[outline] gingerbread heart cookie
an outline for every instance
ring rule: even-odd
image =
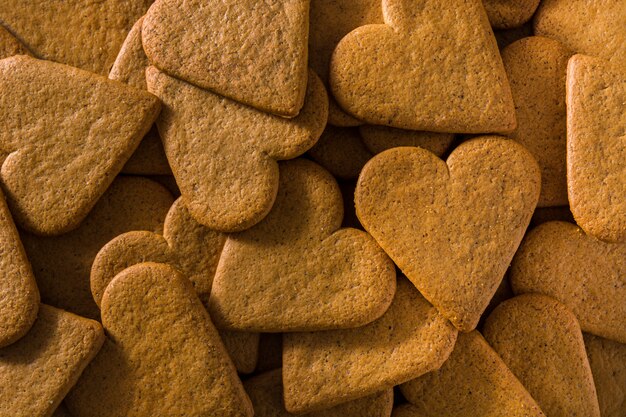
[[[600,417],[600,412],[591,370],[586,355],[582,334],[575,316],[564,305],[549,297],[537,294],[525,294],[506,301],[499,305],[486,320],[484,328],[485,338],[530,393],[547,416],[554,417],[579,416]]]
[[[5,28],[0,24],[0,59],[1,59],[15,55],[24,55],[28,54],[28,51],[24,45],[16,38]]]
[[[495,292],[523,236],[537,202],[540,190],[540,175],[538,166],[530,153],[514,141],[494,136],[488,136],[467,141],[455,149],[445,162],[426,150],[418,148],[394,148],[375,156],[364,168],[359,178],[355,195],[357,214],[362,224],[427,299],[460,330],[469,331],[475,328],[481,315]]]
[[[399,129],[383,126],[365,125],[359,127],[359,131],[362,137],[362,141],[370,152],[377,154],[389,149],[396,147],[409,146],[418,146],[430,151],[440,157],[445,153],[452,143],[454,135],[450,133],[441,133],[418,131]]]
[[[498,29],[507,29],[519,27],[531,19],[541,0],[482,0],[491,26]]]
[[[284,402],[287,410],[294,413],[304,413],[330,407],[378,392],[437,369],[445,362],[453,348],[457,337],[457,330],[436,309],[425,300],[410,282],[402,278],[398,280],[397,290],[393,303],[381,318],[365,326],[354,329],[304,333],[288,333],[284,335],[283,366]]]
[[[622,65],[611,64],[601,59],[580,55],[576,55],[570,59],[567,70],[567,174],[569,202],[574,217],[582,229],[600,239],[614,242],[626,240],[626,113],[623,109],[626,101],[626,71]]]
[[[166,265],[153,263],[143,263],[131,267],[118,274],[106,289],[102,301],[102,321],[109,337],[100,353],[87,368],[79,381],[65,401],[71,413],[77,417],[90,416],[131,417],[165,415],[206,416],[253,416],[249,400],[215,329],[189,281],[174,269]]]
[[[164,102],[164,109],[157,122],[168,159],[186,205],[196,220],[212,229],[231,232],[243,230],[259,222],[269,211],[276,196],[278,184],[278,167],[276,160],[295,158],[313,146],[321,134],[326,123],[328,98],[322,83],[316,75],[310,73],[305,104],[299,115],[291,120],[261,112],[171,77],[150,66],[147,71],[148,89]]]
[[[584,342],[596,389],[601,413],[601,417],[621,417],[626,415],[626,344],[624,344],[598,337],[590,334],[583,333]]]
[[[535,228],[526,236],[512,262],[510,276],[513,289],[516,294],[529,293],[539,293],[549,295],[566,305],[576,316],[583,331],[626,343],[626,284],[626,243],[611,244],[600,241],[586,234],[574,224],[563,222],[547,222]]]
[[[354,128],[344,128],[327,125],[325,130],[316,144],[309,150],[308,155],[334,175],[336,177],[342,179],[356,179],[365,163],[373,156],[364,145],[358,130]]]
[[[40,234],[60,234],[77,227],[93,207],[135,149],[161,110],[159,100],[146,92],[75,68],[23,56],[15,56],[0,61],[0,90],[4,92],[0,97],[0,150],[7,156],[2,165],[0,176],[13,216],[19,225]]]
[[[444,2],[436,0],[384,0],[382,5],[385,25],[364,25],[347,34],[336,47],[331,61],[330,84],[335,97],[342,108],[354,116],[371,124],[384,125],[407,129],[446,132],[474,133],[489,132],[506,132],[515,128],[514,104],[495,40],[485,12],[480,0],[451,0]]]

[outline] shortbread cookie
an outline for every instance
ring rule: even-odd
[[[533,214],[531,219],[530,228],[533,228],[541,224],[551,221],[563,221],[567,222],[574,223],[573,216],[568,206],[558,206],[554,207],[547,207],[537,208]]]
[[[26,334],[36,320],[40,300],[40,296],[30,264],[23,247],[3,195],[0,190],[0,273],[2,277],[2,283],[0,287],[0,348],[15,342]]]
[[[0,150],[8,156],[4,161],[0,175],[11,211],[18,225],[40,234],[61,234],[77,227],[97,202],[135,149],[156,118],[160,110],[159,99],[146,92],[72,67],[22,56],[15,56],[0,61],[0,123]]]
[[[382,0],[385,25],[368,25],[357,28],[342,39],[335,50],[331,61],[330,84],[335,97],[342,108],[352,115],[368,123],[417,130],[470,133],[493,132],[506,132],[515,128],[515,112],[510,90],[496,43],[485,12],[480,0],[451,0],[444,2],[437,0]]]
[[[364,125],[359,127],[359,131],[362,137],[362,140],[365,145],[373,154],[377,154],[389,149],[396,147],[409,146],[418,146],[430,151],[440,157],[445,153],[452,143],[454,135],[450,133],[440,133],[419,131],[415,131],[399,129],[383,126]]]
[[[76,382],[83,370],[97,353],[102,345],[104,338],[102,327],[97,322],[42,304],[39,309],[39,315],[33,326],[27,334],[17,342],[0,350],[0,415],[15,417],[50,417],[71,388]]]
[[[531,19],[541,0],[483,0],[483,4],[487,13],[491,26],[498,29],[507,29],[519,27]]]
[[[142,37],[145,51],[151,62],[166,73],[229,98],[267,112],[288,117],[297,116],[303,105],[307,83],[307,45],[309,0],[274,0],[259,2],[236,0],[227,2],[217,1],[190,0],[182,2],[175,0],[157,0],[149,10],[143,22]]]
[[[570,59],[567,70],[567,170],[569,202],[574,217],[582,229],[600,239],[610,241],[626,241],[626,144],[624,133],[626,129],[626,113],[623,108],[626,101],[626,71],[622,65],[611,65],[603,60],[581,55],[576,55]],[[626,14],[626,1],[624,9]]]
[[[596,389],[602,417],[623,417],[626,413],[626,344],[619,343],[585,333],[583,333],[586,350],[593,376]]]
[[[567,205],[566,156],[566,125],[565,82],[568,58],[573,54],[557,41],[542,37],[532,36],[513,43],[502,51],[502,59],[507,73],[516,107],[517,129],[507,135],[526,147],[538,161],[542,175],[541,195],[538,203],[538,207]]]
[[[38,0],[3,0],[0,4],[0,22],[19,38],[35,56],[80,68],[103,75],[108,73],[127,34],[133,25],[148,9],[153,0],[109,0],[103,1],[61,0],[42,1]]]
[[[355,195],[357,214],[362,224],[427,299],[460,330],[469,331],[475,328],[481,315],[495,292],[523,236],[537,202],[540,190],[540,173],[537,164],[530,153],[514,141],[495,136],[488,136],[470,140],[457,147],[445,162],[424,149],[407,147],[388,150],[374,157],[364,168],[359,178]]]
[[[244,387],[252,402],[256,417],[290,417],[295,415],[285,410],[283,403],[282,371],[278,369],[258,375],[244,382]],[[307,417],[389,417],[391,413],[393,404],[393,391],[391,388],[381,392],[316,412],[306,414]]]
[[[322,83],[316,75],[310,73],[305,105],[297,118],[287,119],[270,115],[245,106],[166,75],[153,67],[147,69],[148,89],[164,101],[164,110],[157,122],[168,159],[186,205],[194,217],[201,223],[213,229],[230,232],[244,230],[259,222],[269,211],[276,196],[278,184],[278,165],[275,160],[290,159],[300,155],[314,145],[325,127],[327,116],[327,95]]]
[[[166,214],[174,200],[165,188],[151,180],[139,177],[117,177],[78,228],[64,235],[52,237],[41,237],[24,232],[20,235],[32,266],[44,302],[89,318],[100,319],[99,311],[93,300],[90,289],[90,270],[95,257],[102,246],[114,237],[130,230],[146,230],[161,233]]]
[[[457,337],[457,331],[435,308],[426,301],[408,280],[400,278],[393,304],[381,318],[363,327],[355,329],[305,333],[288,333],[284,335],[283,369],[284,397],[286,409],[294,413],[312,412],[375,393],[437,369],[445,362],[453,348]]]
[[[153,263],[143,263],[131,267],[118,274],[106,289],[102,301],[102,319],[108,338],[101,352],[87,368],[65,402],[74,417],[92,416],[133,417],[184,415],[189,416],[253,416],[252,407],[234,368],[208,315],[196,295],[191,282],[169,266]]]
[[[626,243],[611,244],[600,241],[586,234],[576,225],[564,222],[547,222],[535,228],[526,236],[513,260],[510,275],[513,289],[516,294],[525,293],[539,293],[549,295],[566,305],[576,316],[583,331],[626,343],[626,287],[624,283],[626,279]]]
[[[343,215],[342,197],[336,182],[327,171],[310,161],[301,159],[281,163],[278,195],[270,213],[262,222],[247,231],[229,235],[220,258],[209,301],[209,311],[216,324],[226,329],[267,332],[306,331],[348,328],[362,326],[380,317],[392,302],[395,290],[395,269],[392,262],[368,234],[356,229],[340,228]]]
[[[7,30],[0,24],[0,59],[1,59],[15,55],[24,55],[28,54],[28,51],[24,45]]]
[[[545,417],[538,405],[528,392],[477,330],[466,334],[459,334],[455,347],[449,358],[439,370],[434,371],[401,385],[402,394],[416,407],[422,417],[502,417]]]
[[[552,298],[537,294],[525,294],[506,301],[499,305],[487,319],[484,328],[485,338],[533,397],[548,417],[569,417],[573,416],[600,417],[600,412],[596,392],[580,328],[574,314],[562,304]]]
[[[327,125],[327,126],[316,145],[311,148],[308,153],[312,158],[330,172],[336,177],[342,179],[356,179],[364,165],[373,155],[364,145],[358,130],[354,128],[344,128]]]
[[[542,0],[534,18],[534,28],[535,34],[548,37],[559,41],[574,52],[596,56],[612,60],[623,65],[626,61],[626,31],[624,31],[624,23],[626,19],[626,3],[622,0]]]

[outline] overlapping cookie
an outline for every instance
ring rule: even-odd
[[[28,51],[24,45],[16,38],[5,28],[0,24],[0,59],[1,59],[15,55],[27,55]]]
[[[519,27],[531,19],[535,11],[540,4],[540,0],[484,0],[483,3],[491,26],[498,29],[507,29]]]
[[[601,417],[620,417],[626,414],[626,398],[624,394],[626,383],[626,344],[619,343],[589,334],[583,333],[584,342],[596,389],[601,413]]]
[[[430,151],[440,157],[445,153],[452,143],[454,135],[450,133],[439,133],[399,129],[383,126],[363,125],[358,128],[364,144],[369,151],[376,154],[395,147],[410,146],[417,146]]]
[[[357,129],[348,127],[336,127],[331,125],[327,125],[318,142],[308,151],[308,155],[314,160],[325,168],[338,179],[356,179],[365,163],[372,157],[372,153],[365,146]]]

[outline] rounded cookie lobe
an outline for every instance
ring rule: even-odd
[[[592,372],[597,393],[602,417],[620,417],[626,414],[626,398],[624,394],[626,387],[626,344],[616,342],[585,333],[583,333],[586,350]]]
[[[535,11],[540,4],[540,0],[482,0],[491,26],[498,29],[507,29],[519,27],[531,19]]]

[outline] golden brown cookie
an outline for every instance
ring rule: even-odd
[[[537,294],[524,294],[506,301],[499,305],[487,319],[484,328],[485,338],[533,397],[548,417],[569,417],[574,416],[599,417],[600,413],[594,384],[580,328],[574,314],[562,304],[552,298]]]
[[[459,334],[454,350],[440,369],[429,373],[403,384],[400,388],[403,394],[415,407],[418,416],[429,417],[502,417],[545,417],[539,406],[520,382],[484,339],[477,330],[466,334]]]
[[[626,287],[624,283],[626,279],[626,244],[611,244],[600,241],[586,234],[576,225],[564,222],[547,222],[530,231],[525,238],[513,260],[510,275],[513,289],[516,294],[525,293],[539,293],[549,295],[566,305],[576,316],[583,331],[626,343]]]
[[[362,137],[362,140],[365,145],[373,154],[377,154],[389,149],[396,147],[409,146],[418,146],[430,151],[440,157],[445,153],[452,143],[454,135],[450,133],[439,133],[398,129],[384,126],[364,125],[359,127],[359,131]]]
[[[0,287],[0,348],[12,344],[25,335],[34,323],[38,312],[40,297],[30,264],[23,247],[3,195],[0,190],[0,273],[2,277],[2,283]]]
[[[348,34],[339,42],[331,60],[330,85],[335,97],[342,108],[352,115],[370,124],[384,125],[407,129],[446,132],[472,133],[509,131],[515,128],[515,113],[512,97],[493,34],[480,0],[451,0],[444,2],[437,0],[383,0],[383,13],[386,24],[361,26]],[[456,30],[449,31],[452,24]]]
[[[626,101],[626,71],[622,65],[612,65],[601,59],[580,55],[576,55],[570,59],[567,70],[567,167],[568,193],[571,210],[577,222],[582,229],[600,239],[614,242],[626,240],[626,143],[625,139],[626,123],[626,113],[623,108]],[[624,9],[626,14],[626,1]]]
[[[290,417],[295,415],[285,410],[283,403],[282,371],[277,369],[256,376],[244,382],[244,387],[252,402],[256,417]],[[393,389],[388,389],[381,392],[316,412],[306,414],[307,417],[389,417],[391,413],[393,404]]]
[[[534,18],[534,34],[548,37],[559,41],[574,52],[597,56],[612,60],[623,65],[626,61],[626,31],[624,31],[624,21],[626,21],[626,3],[622,0],[542,0]]]
[[[29,54],[29,53],[25,46],[16,38],[5,28],[0,24],[0,59],[1,59],[15,55],[25,55]]]
[[[498,29],[507,29],[519,27],[531,19],[541,0],[483,0],[483,4],[487,13],[491,26]]]
[[[145,263],[132,266],[117,275],[107,288],[102,299],[102,319],[108,338],[101,352],[87,368],[65,402],[74,417],[93,416],[106,417],[136,417],[181,415],[188,416],[253,416],[252,407],[234,368],[208,315],[195,293],[191,282],[171,267],[163,264]]]
[[[33,326],[27,334],[17,342],[0,350],[0,415],[10,417],[42,417],[51,416],[71,388],[76,382],[86,366],[98,352],[104,340],[103,328],[97,322],[42,304],[39,309],[39,315]]]
[[[3,0],[0,4],[0,22],[19,38],[35,56],[80,68],[103,75],[108,73],[127,34],[133,25],[146,11],[153,0],[111,0],[101,1],[65,0]]]
[[[40,234],[60,234],[76,228],[97,202],[135,149],[161,110],[159,100],[151,94],[76,68],[23,56],[14,56],[0,61],[0,123],[3,127],[0,133],[0,150],[6,155],[0,175],[11,211],[18,225]]]
[[[597,393],[602,417],[623,417],[626,413],[626,344],[622,344],[617,342],[591,335],[583,332],[586,350],[592,372]]]
[[[317,143],[308,152],[312,159],[324,167],[336,177],[342,179],[356,179],[365,163],[372,157],[372,153],[366,148],[357,129],[337,127],[328,124]]]
[[[237,0],[228,2],[192,0],[182,2],[174,0],[157,0],[149,10],[144,19],[142,37],[145,51],[150,60],[156,67],[173,76],[237,101],[267,112],[287,117],[297,116],[303,105],[307,83],[307,45],[309,0],[301,0],[250,2],[246,0]]]
[[[343,215],[342,195],[336,182],[327,171],[311,161],[299,159],[281,163],[278,196],[268,216],[257,225],[246,231],[229,235],[220,258],[213,283],[209,304],[210,315],[218,326],[226,329],[267,332],[306,331],[349,328],[365,325],[380,317],[392,302],[395,290],[395,269],[392,262],[368,234],[356,229],[340,228]]]
[[[364,168],[359,178],[355,195],[357,214],[362,224],[427,299],[460,330],[469,331],[475,328],[481,315],[495,292],[523,236],[537,202],[540,190],[540,175],[538,166],[530,153],[516,142],[498,136],[487,136],[469,140],[455,149],[445,162],[426,150],[413,147],[394,148],[375,156]]]
[[[93,300],[90,289],[90,270],[95,257],[102,246],[114,237],[130,230],[146,230],[161,233],[164,219],[173,201],[169,192],[158,183],[141,177],[117,177],[78,228],[64,235],[52,237],[39,237],[26,232],[21,233],[22,242],[32,266],[44,302],[92,319],[100,319],[99,311]]]
[[[284,334],[283,367],[284,400],[286,409],[293,413],[300,413],[316,411],[372,394],[409,380],[439,368],[447,359],[455,344],[457,331],[433,306],[428,303],[408,280],[400,278],[393,304],[381,318],[361,328],[320,332]]]
[[[246,229],[259,222],[269,211],[276,196],[278,184],[278,160],[295,158],[313,146],[325,127],[327,116],[327,94],[319,78],[310,72],[306,102],[298,117],[290,119],[269,115],[168,76],[153,67],[147,69],[148,89],[164,101],[164,110],[157,122],[168,159],[186,205],[194,217],[201,223],[213,229],[232,232]]]
[[[568,60],[572,53],[558,42],[544,37],[531,36],[513,43],[502,50],[502,58],[510,84],[516,108],[517,129],[507,135],[525,146],[537,160],[542,172],[541,196],[538,203],[538,207],[568,205],[566,174],[566,126],[565,81]]]

